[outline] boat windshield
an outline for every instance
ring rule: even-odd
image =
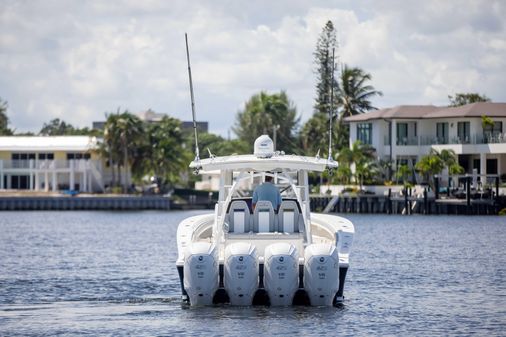
[[[269,176],[273,178],[272,182],[279,190],[283,199],[297,199],[296,188],[298,184],[296,172],[282,172],[278,173],[266,172],[250,172],[246,175],[239,172],[234,173],[233,179],[235,188],[232,191],[231,199],[251,199],[253,194],[254,189],[265,181],[265,177]]]

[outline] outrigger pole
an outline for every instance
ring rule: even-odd
[[[329,111],[329,142],[328,159],[329,161],[333,161],[332,154],[332,133],[333,115],[333,111],[334,87],[335,58],[334,54],[335,52],[335,48],[333,48],[332,53],[332,65],[331,86],[330,106]]]
[[[187,56],[188,71],[189,79],[190,90],[191,102],[192,113],[194,133],[195,137],[195,147],[196,155],[195,159],[194,159],[197,164],[197,168],[196,166],[195,171],[197,174],[200,169],[201,168],[199,163],[200,161],[199,153],[198,138],[197,126],[196,117],[193,86],[191,70],[189,52],[187,33],[185,33],[186,50]]]

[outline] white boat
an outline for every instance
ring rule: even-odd
[[[330,306],[342,303],[344,285],[349,263],[349,256],[354,234],[354,225],[348,220],[338,216],[310,212],[308,172],[313,171],[320,172],[338,167],[336,161],[315,157],[308,157],[274,152],[272,140],[264,134],[255,141],[254,155],[237,155],[211,158],[193,161],[189,166],[199,171],[220,171],[219,198],[213,213],[189,217],[179,224],[177,232],[178,258],[176,263],[182,287],[182,300],[194,306],[228,303],[232,305],[252,305],[259,304],[275,306],[297,305]],[[282,195],[282,202],[278,210],[274,210],[270,201],[258,201],[252,213],[252,186],[263,181],[266,176],[272,176]]]

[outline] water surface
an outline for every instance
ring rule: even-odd
[[[506,329],[506,218],[502,217],[347,215],[355,224],[356,234],[345,291],[345,304],[339,308],[292,307],[288,308],[253,307],[238,308],[225,305],[207,308],[191,308],[180,303],[180,286],[175,264],[177,254],[175,235],[178,222],[185,217],[202,212],[0,212],[0,335],[137,335],[141,336],[174,335],[337,335],[476,335],[501,336]]]

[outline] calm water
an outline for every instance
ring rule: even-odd
[[[341,308],[272,308],[266,307],[238,308],[226,306],[194,309],[181,304],[179,282],[174,264],[176,257],[176,227],[180,220],[196,212],[0,212],[0,335],[124,335],[268,335],[488,335],[506,335],[506,217],[386,216],[348,216],[355,223],[356,234],[345,292],[345,305]]]

